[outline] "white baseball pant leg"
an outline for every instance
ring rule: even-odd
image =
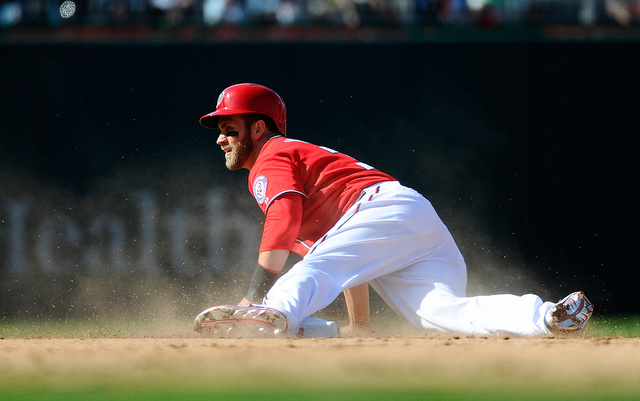
[[[265,305],[282,311],[287,317],[290,331],[294,333],[303,319],[328,306],[343,290],[368,282],[388,305],[417,329],[480,335],[496,333],[509,333],[517,335],[541,335],[550,333],[544,324],[544,315],[553,305],[532,294],[521,296],[507,294],[475,297],[466,297],[466,268],[464,260],[448,230],[428,200],[412,189],[401,186],[398,182],[385,182],[366,189],[364,194],[322,239],[317,242],[307,255],[276,282],[265,298]]]

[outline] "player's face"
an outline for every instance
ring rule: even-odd
[[[249,127],[246,127],[243,119],[238,116],[221,116],[218,125],[221,131],[219,136],[217,142],[225,153],[225,163],[227,168],[231,170],[235,170],[243,168],[249,168],[248,163],[252,156],[253,148],[253,144],[250,133]]]

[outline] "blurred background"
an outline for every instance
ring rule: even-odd
[[[68,1],[48,0],[3,0],[0,9],[0,27],[53,27],[71,24],[77,26],[114,26],[177,27],[254,26],[301,27],[326,26],[358,27],[367,26],[373,27],[443,25],[456,26],[477,26],[492,27],[505,25],[574,24],[588,26],[611,24],[622,26],[638,25],[640,13],[640,3],[634,0],[282,0],[72,0]]]
[[[220,91],[238,82],[259,82],[279,92],[287,103],[289,136],[334,148],[388,172],[430,199],[458,242],[469,267],[469,295],[533,292],[552,302],[577,289],[585,290],[602,316],[640,314],[640,302],[634,298],[637,262],[631,255],[638,239],[635,188],[638,183],[635,140],[638,118],[640,1],[608,0],[442,0],[234,0],[0,0],[0,318],[6,321],[100,319],[153,322],[189,322],[203,309],[214,304],[236,302],[244,293],[256,259],[263,217],[247,189],[247,172],[227,172],[214,132],[198,126],[199,117],[213,110]],[[326,313],[345,317],[340,298]],[[372,294],[375,315],[389,310]]]

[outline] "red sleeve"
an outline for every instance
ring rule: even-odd
[[[281,195],[274,199],[267,210],[263,233],[261,242],[259,252],[281,249],[292,251],[299,231],[302,219],[303,197],[298,193],[289,192]]]

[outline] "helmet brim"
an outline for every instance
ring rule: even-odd
[[[202,126],[206,128],[213,129],[218,129],[219,116],[237,115],[242,114],[250,114],[255,113],[254,111],[244,110],[236,110],[238,109],[230,110],[220,109],[205,115],[201,117],[199,121]]]

